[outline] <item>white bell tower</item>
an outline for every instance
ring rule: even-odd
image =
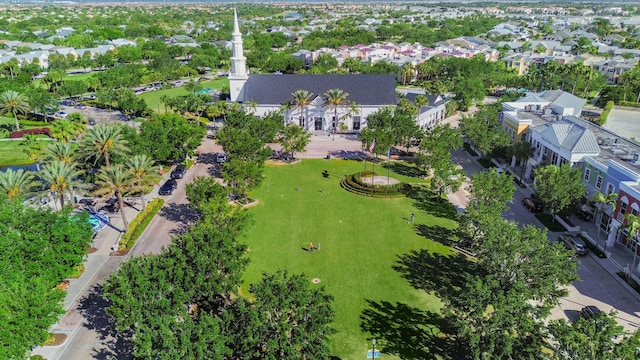
[[[229,74],[230,92],[230,100],[235,102],[244,100],[244,86],[248,79],[248,72],[246,68],[246,59],[243,54],[243,42],[241,33],[239,27],[238,19],[236,10],[234,8],[234,29],[232,35],[232,49],[233,53],[231,59],[231,70]]]

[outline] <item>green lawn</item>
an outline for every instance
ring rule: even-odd
[[[21,141],[0,141],[0,166],[21,165],[32,164],[33,160],[28,157],[22,150],[20,146]]]
[[[432,208],[423,201],[406,198],[384,199],[364,197],[352,194],[340,188],[339,182],[343,175],[363,171],[363,162],[340,160],[305,160],[296,164],[284,166],[267,166],[264,183],[250,195],[259,200],[259,204],[250,210],[256,223],[248,230],[247,237],[251,262],[245,275],[244,294],[249,283],[257,281],[263,272],[270,272],[282,268],[298,273],[305,273],[310,279],[319,278],[329,293],[335,297],[334,307],[336,312],[335,328],[338,332],[332,337],[332,354],[342,359],[364,359],[371,344],[371,334],[363,332],[362,327],[374,329],[379,334],[386,334],[386,340],[395,350],[381,350],[385,359],[397,359],[391,353],[407,355],[414,343],[419,327],[414,324],[439,311],[442,302],[431,292],[414,288],[405,277],[409,273],[420,276],[406,260],[411,257],[418,264],[419,254],[430,260],[432,268],[438,255],[450,256],[451,248],[429,238],[435,237],[448,238],[456,225],[455,221],[435,216],[451,216],[456,212],[447,204],[438,204]],[[420,179],[390,173],[398,179],[421,183]],[[306,251],[311,241],[322,249],[313,253]],[[376,166],[377,173],[386,176],[386,169]],[[415,224],[409,224],[410,213],[415,213]],[[330,172],[329,179],[322,177],[324,168]],[[393,268],[405,268],[404,274]],[[397,324],[405,329],[394,329]]]
[[[138,96],[143,98],[151,110],[157,112],[164,113],[165,111],[164,105],[161,100],[161,96],[173,97],[187,95],[187,92],[183,86],[164,90],[161,90],[144,93]],[[207,88],[216,89],[222,89],[224,86],[229,84],[228,79],[229,78],[223,77],[200,83],[203,89]]]

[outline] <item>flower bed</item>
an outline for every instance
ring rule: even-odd
[[[41,128],[27,129],[18,131],[14,131],[10,133],[10,138],[14,139],[15,138],[21,138],[28,134],[35,135],[46,135],[50,137],[52,137],[51,133],[49,128],[45,127]]]
[[[129,223],[129,230],[121,237],[119,245],[119,250],[124,251],[132,248],[136,241],[163,205],[164,204],[164,200],[160,198],[156,198],[149,202],[144,210],[139,212],[135,218]]]

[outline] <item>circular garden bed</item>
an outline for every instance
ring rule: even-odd
[[[346,175],[340,183],[341,187],[348,191],[359,195],[372,197],[389,198],[405,196],[403,190],[404,190],[407,184],[398,181],[397,179],[385,176],[379,176],[375,173],[370,171],[365,171],[349,175]]]

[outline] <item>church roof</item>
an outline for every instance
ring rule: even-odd
[[[252,101],[259,104],[282,104],[292,99],[292,93],[298,90],[306,90],[317,96],[321,96],[328,90],[336,88],[349,93],[348,100],[355,102],[360,105],[396,105],[395,80],[394,75],[371,75],[367,74],[345,75],[304,75],[282,74],[251,74],[245,86],[244,93],[244,101]]]

